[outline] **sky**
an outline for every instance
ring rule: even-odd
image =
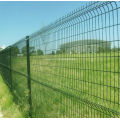
[[[72,11],[77,8],[81,7],[90,1],[0,1],[0,47],[4,45],[7,47],[7,46],[11,45],[21,39],[28,35],[29,35],[40,29],[43,20],[44,25],[47,25],[66,14]]]
[[[43,21],[44,25],[47,25],[65,15],[73,11],[77,8],[81,8],[81,6],[85,6],[91,1],[0,1],[0,47],[9,46],[13,44],[23,38],[29,35],[30,35],[40,29]],[[118,40],[119,36],[117,34],[119,33],[120,29],[120,21],[119,21],[118,20],[119,25],[118,26],[118,32],[116,26],[113,28],[113,27],[110,28],[111,34],[109,34],[109,28],[104,29],[103,34],[101,39],[108,39],[109,41],[110,37],[114,40]],[[107,14],[106,18],[106,25],[113,25],[113,20],[115,25],[116,24],[117,24],[117,15],[115,10],[114,13],[110,12],[110,20],[109,20],[108,16],[109,14]],[[112,47],[114,46],[118,46],[118,41],[116,42],[112,42]],[[92,25],[92,22],[91,25],[91,30],[93,26],[95,29],[95,24]],[[103,16],[103,21],[105,21],[105,13]],[[120,20],[120,15],[118,14],[118,19]],[[103,22],[103,27],[105,27],[105,22]],[[120,13],[120,8],[118,12],[119,13]],[[113,30],[114,29],[114,36],[113,34]],[[108,8],[106,7],[105,9],[107,10]],[[95,34],[98,32],[94,33],[93,31],[93,34]],[[102,24],[99,25],[102,27]],[[114,18],[113,16],[112,14],[114,14]],[[107,31],[107,35],[106,37],[106,33]],[[107,22],[107,21],[110,21],[111,22]],[[110,8],[112,8],[111,5]],[[120,6],[120,1],[119,4]],[[114,3],[114,5],[113,8],[115,5]],[[87,31],[87,26],[86,29]]]

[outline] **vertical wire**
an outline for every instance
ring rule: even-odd
[[[76,23],[76,32],[77,30],[76,35],[76,42],[77,40],[76,45],[76,59],[75,57],[76,63],[76,96],[78,96],[77,87],[79,83],[78,74],[78,20]],[[78,110],[78,101],[76,101],[77,108],[75,109]],[[76,114],[76,117],[78,117],[78,111]]]
[[[119,48],[120,50],[119,45],[119,37],[118,24],[118,9],[116,10],[117,18],[117,34],[118,46],[118,108],[116,109],[119,109],[119,87],[120,89],[119,84]]]
[[[74,23],[72,21],[72,31],[71,31],[73,36],[70,38],[72,38],[71,41],[73,44],[73,45],[70,46],[73,47],[74,46],[74,41],[73,43],[74,37]],[[72,89],[74,85],[73,76],[73,65],[71,63],[71,67],[72,71],[71,74],[72,78],[71,76],[72,82]],[[72,100],[72,111],[73,109],[73,98]],[[73,59],[73,52],[72,54],[73,48],[71,52],[72,55],[71,55]],[[72,118],[73,116],[73,111],[72,113]],[[73,16],[73,11],[72,14]],[[72,91],[73,93],[73,90]]]
[[[74,43],[75,39],[75,23],[73,23],[73,54],[72,52],[73,56],[72,59],[74,59],[75,55],[74,48],[75,50],[75,41]],[[73,62],[72,67],[72,72],[73,70],[72,75],[73,87],[71,88],[74,89],[75,87],[75,82],[74,78],[75,74],[75,70],[74,66],[75,66]],[[74,103],[75,103],[73,98],[73,109],[74,111]],[[76,91],[72,90],[73,92],[74,95],[76,93],[74,92]],[[74,116],[74,112],[73,111],[73,116]],[[74,13],[73,12],[73,14],[74,14]]]
[[[72,70],[70,69],[70,62],[68,61],[68,75],[70,75],[70,70]],[[68,37],[68,41],[70,43],[70,28],[72,27],[69,25],[69,37]],[[70,82],[71,82],[71,75],[69,79]],[[69,99],[69,106],[70,106],[70,98],[68,98]],[[70,49],[70,44],[69,44],[68,49]],[[70,116],[70,110],[69,110],[69,116]],[[68,58],[70,58],[70,53],[69,53],[69,57]],[[70,83],[68,82],[70,84]],[[69,109],[70,109],[70,108]]]
[[[74,53],[73,51],[73,60],[75,57],[75,49],[76,45],[75,47],[75,42],[76,34],[75,36],[76,32],[76,24],[74,20],[74,27],[73,34],[74,32],[73,37],[74,35],[73,40],[73,45],[74,43],[73,47],[74,45],[73,49]],[[74,81],[75,75],[75,67],[74,62],[72,67],[73,71],[73,89],[75,89],[75,79]],[[73,100],[73,111],[74,109],[74,105],[75,103],[73,98]],[[75,96],[75,90],[72,91],[74,91],[73,93]],[[74,117],[74,114],[73,115]]]
[[[83,96],[82,87],[83,86],[82,83],[82,74],[81,76],[82,72],[82,54],[80,54],[80,69],[81,67],[80,72],[81,85],[81,98]],[[82,40],[82,34],[81,36],[82,32],[82,29],[81,31],[82,26],[82,22],[81,20],[79,27],[80,32],[81,30],[80,37]],[[81,51],[83,52],[82,48],[83,50],[83,44],[80,46],[82,47]],[[81,118],[83,114],[81,112]],[[81,101],[81,105],[82,107],[82,103]],[[82,108],[81,111],[82,112],[83,112]]]
[[[64,54],[63,54],[63,70],[64,72],[63,72],[63,75],[65,77],[65,59],[64,58],[65,58],[65,54],[66,54],[66,48],[65,48],[65,25],[64,26],[63,32],[64,34],[63,34]],[[64,83],[66,83],[66,77]],[[65,113],[63,114],[65,118]],[[66,84],[65,84],[65,87],[66,87]],[[65,110],[65,107],[64,107]],[[65,90],[65,91],[67,91]],[[64,97],[63,97],[65,99]],[[66,89],[66,88],[65,88]],[[66,111],[65,112],[66,112]]]
[[[106,71],[107,71],[107,31],[106,31],[106,12],[103,6],[103,8],[105,12],[105,39],[106,39],[106,42],[104,42],[104,47],[106,47],[105,49],[106,55],[104,60],[106,61]],[[106,100],[107,100],[106,97],[104,98],[105,95],[106,95],[106,93],[104,94],[103,99],[105,99],[103,103],[103,106],[104,106],[104,104],[106,104]],[[107,113],[105,114],[103,110],[103,115],[107,115]],[[105,74],[107,74],[107,72],[104,71],[102,71],[105,72]],[[103,86],[107,87],[106,85]],[[106,46],[105,46],[106,43]],[[105,81],[106,81],[106,78]],[[105,77],[105,75],[104,76]],[[105,67],[105,66],[104,66]],[[104,90],[103,91],[104,91]],[[106,90],[105,90],[106,91]],[[105,102],[105,103],[104,102]]]
[[[76,60],[77,58],[76,71],[76,76],[77,80],[76,87],[76,89],[78,85],[79,87],[79,77],[78,76],[79,72],[78,74],[79,66],[79,60],[78,62],[79,58],[79,55],[78,50],[79,52],[78,48],[79,46],[78,45],[78,41],[79,35],[78,37],[79,30],[78,26],[79,22],[77,22],[77,56]],[[78,106],[79,106],[79,102],[77,100],[77,110],[79,109]],[[80,117],[78,115],[80,114],[77,113],[77,117]],[[79,95],[77,92],[77,97]],[[80,111],[78,111],[78,112],[79,112]]]
[[[36,50],[35,54],[36,52],[36,62],[38,63],[35,65],[38,66],[37,68],[36,66],[37,69],[37,78],[39,76],[39,55],[38,55],[37,51],[39,47],[39,43],[37,42],[39,42],[37,38],[36,39],[36,47],[35,52]]]
[[[60,44],[62,45],[62,23],[61,23],[60,36]],[[61,47],[61,55],[59,56],[61,59],[62,55],[62,46]],[[59,68],[59,74],[61,74],[61,69],[63,68]],[[61,85],[62,84],[61,77],[60,78],[60,87]],[[62,65],[62,62],[60,58],[60,65]],[[60,105],[60,111],[62,108],[60,103]],[[61,20],[62,22],[62,19]]]
[[[71,68],[72,70],[71,63],[70,66],[70,80],[72,84],[72,73]],[[72,22],[71,24],[71,28],[70,32],[71,34],[70,43],[72,42]],[[70,103],[71,109],[71,113],[70,111],[71,114],[71,118],[72,116],[72,100],[70,98],[71,105]],[[73,56],[71,55],[72,53],[70,54],[70,58]],[[72,46],[71,43],[70,45],[70,49]],[[72,50],[70,50],[70,51],[71,51]],[[72,86],[72,85],[71,84],[71,86]]]
[[[79,49],[79,45],[78,47],[79,41],[78,43],[79,37],[79,21],[77,21],[77,41],[76,46],[77,44],[76,48],[77,46],[77,56],[76,61],[77,59],[76,72],[76,76],[77,74],[76,79],[77,79],[76,88],[79,87],[79,51],[78,53]],[[76,105],[77,105],[78,114],[77,112],[77,118],[81,117],[79,115],[80,111],[79,107],[80,103],[78,100]],[[78,94],[76,94],[78,97],[80,92],[76,92]]]
[[[65,61],[66,59],[65,66],[66,64],[65,69],[65,74],[66,84],[66,88],[68,92],[68,88],[67,81],[68,81],[67,74],[67,70],[66,72],[67,68],[67,44],[65,49],[66,49]],[[68,31],[67,30],[68,28],[66,23],[66,35],[65,33],[66,39],[65,37],[66,40],[66,44],[67,42],[67,36],[68,38],[67,33]],[[67,105],[67,101],[65,96],[65,105]],[[66,115],[67,115],[67,111],[65,110]],[[67,109],[67,106],[65,106],[65,109]]]
[[[66,88],[68,92],[67,80],[68,82],[67,73],[67,62],[68,64],[67,57],[67,43],[66,45],[67,41],[68,33],[68,27],[66,23],[66,29],[65,34],[66,38],[65,36],[66,41],[65,45],[66,44],[65,48],[66,46],[65,50],[66,54],[65,52],[65,74],[66,84]],[[65,110],[66,116],[67,118],[67,106],[65,106]],[[65,105],[67,105],[67,98],[65,96]]]
[[[73,52],[74,50],[73,55],[73,60],[75,57],[75,25],[76,25],[74,21],[73,26]],[[75,87],[75,79],[74,81],[75,74],[75,70],[74,66],[75,66],[73,62],[72,68],[73,70],[72,69],[73,73],[72,79],[73,81],[73,85],[72,89],[76,88]],[[73,98],[73,109],[74,111],[74,103],[75,103]],[[73,89],[73,94],[75,94],[75,91]],[[74,112],[73,111],[73,116],[74,116]],[[74,13],[73,12],[73,14],[74,14]]]
[[[106,13],[105,13],[105,36],[106,36],[106,71],[107,71],[107,51],[108,51],[108,48],[107,48],[107,28],[106,28]],[[108,88],[107,87],[108,86],[108,82],[107,82],[109,80],[106,78],[107,85],[106,88],[107,88],[107,91],[106,91],[106,97],[107,97],[107,94],[108,94]],[[106,106],[107,98],[106,98],[106,101],[105,101],[105,106]],[[106,76],[107,76],[107,72],[106,72]],[[106,113],[106,117],[107,117],[107,113]],[[105,11],[106,12],[106,11]]]
[[[102,79],[101,78],[102,78],[102,75],[100,75],[100,84],[101,86],[100,86],[100,103],[101,103],[101,100],[102,98],[101,97],[102,96],[101,93],[103,92],[101,91],[102,83],[101,82]],[[103,42],[102,42],[103,40],[101,40],[101,43],[103,48]],[[100,112],[100,118],[101,118],[101,112]],[[101,15],[101,20],[102,20],[102,15]],[[100,69],[103,66],[101,65]],[[102,33],[103,33],[103,30],[102,30]],[[103,57],[103,56],[100,56],[100,57]],[[103,26],[102,29],[103,29]],[[104,37],[102,36],[103,34],[101,36]],[[102,53],[103,54],[103,52]],[[100,28],[101,29],[101,28]],[[102,59],[102,58],[101,58]],[[101,74],[102,74],[102,73]]]
[[[36,37],[35,44],[35,51],[33,53],[35,56],[36,61],[36,66],[39,64],[37,62],[38,61],[36,53],[37,43],[37,39]],[[36,69],[37,72],[38,70],[37,66]],[[37,73],[36,75],[38,76],[38,71]]]
[[[71,79],[71,75],[70,72],[71,74],[70,63],[68,60],[68,75],[70,75],[68,79],[69,79],[68,82],[68,87],[70,88]],[[71,31],[71,27],[69,22],[68,29],[69,27],[68,32],[68,37],[69,35],[68,39],[68,43],[70,43],[70,39],[71,33],[70,35]],[[71,102],[70,98],[68,98],[69,102],[69,106],[68,104],[69,108],[68,107],[69,111],[69,117],[71,117],[71,109],[70,105],[71,107]],[[68,44],[68,52],[70,48],[70,44]],[[70,53],[68,56],[69,59],[70,55]],[[69,81],[70,81],[70,82],[69,83]]]
[[[94,47],[95,43],[94,34],[93,25],[93,21],[94,17],[92,15],[92,33],[93,45],[93,72],[94,70]],[[93,89],[92,87],[93,93],[93,103],[95,100],[94,101],[95,97],[94,99],[95,93],[95,79],[94,81],[95,77],[94,79],[94,73],[92,74],[92,78],[93,82],[92,80],[93,85]],[[94,117],[95,115],[95,108],[94,110]]]
[[[117,35],[118,47],[118,52],[117,50],[118,54],[118,106],[116,110],[117,111],[119,107],[119,39],[118,26],[118,8],[117,10],[116,8],[117,21]],[[117,8],[117,5],[115,1],[116,7]]]
[[[113,25],[114,25],[113,8],[112,8],[112,18],[113,18],[112,28],[113,28],[113,36],[114,36],[114,26]],[[112,104],[111,104],[111,109],[114,108],[114,106],[112,106]],[[113,57],[115,58],[115,55],[113,56],[110,55],[111,57],[110,58]],[[114,96],[115,96],[115,88],[114,88]],[[111,71],[111,66],[110,66],[110,72],[112,73]],[[113,37],[113,43],[114,43],[114,37]],[[114,72],[113,74],[114,74],[115,77],[115,71]],[[110,85],[110,88],[112,88],[112,86]],[[111,61],[109,62],[112,63]],[[111,102],[113,102],[110,100]],[[111,85],[111,82],[110,82]],[[112,7],[112,5],[111,6]],[[115,66],[115,64],[114,65]],[[114,69],[114,70],[116,70]],[[110,75],[111,76],[111,74]],[[111,4],[111,3],[110,3]],[[112,33],[111,33],[112,34]],[[115,52],[114,53],[115,53]],[[111,59],[110,59],[111,60]],[[111,77],[110,78],[111,78]],[[114,79],[115,80],[115,79]],[[111,97],[112,97],[112,96]],[[114,97],[115,98],[115,97]],[[115,99],[114,100],[115,100]],[[115,104],[114,105],[115,105]]]
[[[74,85],[74,74],[73,63],[72,65],[72,92],[74,95],[74,89],[73,91]],[[75,25],[73,21],[73,29],[72,33],[73,31],[72,43],[73,43],[72,47],[73,47],[72,51],[74,51],[74,29]],[[72,99],[72,111],[74,108],[74,99]],[[74,58],[74,52],[72,52],[72,58]],[[74,115],[74,111],[72,114],[72,119]],[[73,13],[74,15],[74,12]]]
[[[89,99],[89,60],[87,60],[88,65],[87,69],[88,67],[88,78],[87,76],[88,81],[86,82],[88,82],[87,87],[88,85],[88,92],[87,99]],[[88,44],[88,26],[87,21],[88,21],[86,16],[86,26],[87,38],[87,46]],[[87,49],[87,59],[89,59],[88,48]],[[88,119],[89,117],[89,106],[87,104],[88,110]],[[87,5],[86,6],[87,8]]]
[[[80,40],[81,36],[81,32],[80,34],[81,30],[80,28],[82,28],[80,26],[81,22],[79,22],[79,34],[80,32],[79,37]],[[79,56],[79,69],[80,67],[81,68],[81,53]],[[80,84],[81,82],[81,69],[80,69],[79,70],[80,75],[79,73],[78,75],[80,80]],[[81,88],[80,92],[81,91],[80,95],[81,93],[82,95],[82,83],[80,87]],[[80,54],[81,52],[81,43],[80,45]],[[80,105],[81,107],[82,103],[82,101]],[[82,109],[81,108],[81,112],[82,114]],[[83,115],[81,114],[80,114],[81,117]]]
[[[86,78],[86,69],[87,71],[86,67],[86,54],[87,54],[89,53],[86,53],[85,56],[85,87],[84,91],[86,91],[86,81],[87,81]],[[84,39],[86,43],[85,36],[85,22],[86,20],[84,18]],[[85,100],[86,98],[86,92],[85,93]],[[87,110],[87,104],[86,106],[86,112]],[[86,52],[88,51],[84,51]]]
[[[73,62],[75,60],[76,62],[75,67],[74,71],[75,69],[75,80],[76,78],[75,83],[75,88],[73,88],[77,90],[77,80],[78,82],[77,75],[77,56],[76,58],[77,54],[76,47],[77,47],[76,42],[75,43],[75,59],[73,59]],[[76,31],[77,27],[77,23],[76,21],[75,28],[75,35],[76,33],[75,37],[75,42],[77,40],[77,32]],[[77,91],[75,91],[75,96],[77,96]],[[75,106],[77,102],[78,101],[75,101]],[[76,118],[77,116],[77,111],[76,113]]]
[[[64,23],[61,25],[63,26],[62,29],[62,42],[63,46],[62,57],[61,62],[62,60],[62,77],[65,77],[64,76],[64,59],[63,61],[64,57],[65,48],[64,39]],[[64,82],[65,84],[65,80],[64,81],[63,80],[61,84],[62,86]],[[64,86],[63,88],[63,92],[65,90]],[[61,19],[64,20],[64,18]],[[64,95],[63,98],[64,100]],[[64,118],[64,113],[63,116]],[[64,79],[65,78],[63,78],[63,79]],[[62,104],[62,106],[63,106],[63,105]],[[64,108],[63,107],[63,109],[64,109]]]
[[[115,106],[115,50],[114,52],[114,105],[113,110]],[[114,31],[114,24],[115,26],[114,21],[114,11],[112,11],[113,13],[113,34],[114,46],[115,44]]]
[[[38,71],[42,70],[41,69],[41,59],[39,54],[38,57],[38,62],[39,60],[38,67]],[[40,46],[40,38],[39,36],[38,41],[39,45],[38,43],[39,49],[41,49]],[[39,79],[40,77],[41,71],[38,75]],[[40,88],[41,90],[41,85]],[[41,52],[41,54],[42,54],[42,53]]]
[[[96,15],[95,17],[95,34],[96,38],[95,36],[96,40],[96,53],[95,51],[96,55],[96,76],[98,76],[97,67],[97,38],[96,25]],[[97,90],[97,94],[98,94],[98,88],[96,91],[96,87],[95,88],[96,92]],[[95,104],[97,100],[97,97],[96,97]],[[97,86],[97,85],[98,84],[94,85]],[[96,78],[97,80],[97,77]],[[96,83],[97,83],[97,82],[96,81]],[[96,96],[98,95],[95,95]],[[95,119],[95,116],[94,117]]]
[[[62,69],[63,69],[62,71],[63,73],[62,73],[62,77],[64,75],[64,72],[63,71],[64,71],[64,61],[63,61],[63,58],[64,58],[64,53],[62,52],[62,60],[61,61],[62,61],[62,66],[63,68]],[[64,40],[64,37],[63,36],[64,36],[64,25],[62,29],[62,36],[61,39],[62,39],[62,43],[65,44],[63,43],[64,41],[63,40]],[[63,116],[64,119],[64,112],[62,116]],[[64,99],[64,97],[62,96],[62,99]],[[62,104],[62,109],[64,109]],[[64,45],[63,45],[63,49],[64,49]],[[63,83],[60,84],[63,85]],[[63,91],[64,91],[64,88],[63,88]],[[63,20],[63,19],[62,19]],[[63,24],[62,25],[63,25]],[[64,81],[63,81],[64,82]]]
[[[89,37],[90,37],[90,44],[91,44],[91,32],[90,32],[90,29],[91,27],[90,27],[90,18],[89,18]],[[90,68],[91,68],[91,54],[90,54]],[[90,77],[91,77],[91,82],[90,82],[91,84],[90,85],[92,84],[92,78],[90,74]],[[91,108],[91,118],[92,118],[92,108]],[[92,88],[90,87],[91,90],[91,95],[92,95]],[[91,51],[91,48],[90,48],[90,51]],[[90,100],[92,100],[91,97]],[[91,96],[92,97],[92,96]]]
[[[70,74],[71,84],[72,82],[72,65],[70,63]],[[71,37],[70,42],[72,43],[72,23],[71,24]],[[70,98],[71,104],[71,118],[72,116],[72,100]],[[72,51],[72,44],[71,44],[70,43],[71,51]],[[72,57],[72,52],[71,53],[70,57]],[[72,87],[72,83],[71,86],[69,87]],[[71,14],[72,14],[72,13],[71,12]],[[71,91],[72,91],[72,90],[71,89]]]
[[[110,101],[109,108],[110,110],[111,102],[111,48],[110,50]],[[110,28],[110,27],[110,11],[108,15],[109,15],[109,37],[111,43],[111,41]],[[109,12],[109,8],[108,6],[108,10]],[[110,116],[111,118],[111,113]]]
[[[59,29],[58,29],[58,44],[57,45],[59,45],[60,47],[59,42],[60,42],[60,25],[59,25]],[[60,73],[59,72],[60,71],[59,65],[60,66],[60,61],[58,62],[59,63],[57,68],[58,76]],[[59,60],[59,57],[61,53],[60,53],[60,50],[58,48],[57,59]],[[59,83],[61,85],[61,83],[60,80],[59,80]],[[60,104],[58,106],[59,109],[60,109]],[[58,117],[60,117],[60,114],[58,114]],[[59,93],[60,96],[61,98],[61,94]],[[59,98],[59,101],[60,101],[60,98]],[[58,47],[59,48],[59,47]],[[60,79],[60,78],[59,79]]]
[[[93,17],[92,19],[92,15],[91,14],[91,19],[90,32],[90,42],[92,39],[92,23],[93,25],[92,21]],[[91,72],[91,101],[93,101],[93,99],[92,92],[93,94],[92,87],[92,82],[93,84],[92,79],[92,70]],[[90,61],[91,65],[90,69],[91,68],[92,69],[92,56],[94,56],[90,54],[91,63]],[[93,109],[91,107],[91,118],[93,118]],[[92,43],[91,42],[91,44],[92,44]]]
[[[114,107],[113,108],[114,109],[115,106],[115,50],[114,50]],[[114,39],[114,11],[113,11],[113,7],[112,7],[112,17],[113,17],[113,42],[114,42],[114,46],[115,46],[115,39]],[[112,5],[111,5],[112,6]]]
[[[103,54],[103,100],[101,106],[104,102],[104,51]],[[101,15],[102,25],[102,42],[103,40],[103,28],[104,30],[103,25],[103,14]],[[103,41],[102,43],[102,47],[105,47],[103,45]],[[103,112],[103,118],[104,116],[104,110]]]
[[[99,36],[99,53],[98,51],[99,55],[99,70],[101,68],[100,65],[100,26],[99,19],[100,15],[98,15],[98,26],[99,34],[98,32]],[[100,99],[101,101],[101,70],[100,72]],[[100,119],[101,117],[101,112],[100,114]],[[100,101],[97,103],[99,104]]]
[[[82,89],[83,96],[82,96],[84,99],[84,71],[83,74],[83,91]],[[82,27],[82,46],[83,44],[83,19],[81,23],[82,25],[81,24]],[[82,65],[83,63],[82,68],[82,70],[84,66],[83,62],[83,58],[84,58],[82,53]],[[83,108],[83,115],[84,113],[84,106]]]
[[[59,62],[58,62],[59,63],[57,67],[57,71],[58,73],[57,73],[59,76],[60,72],[59,71],[60,71],[60,67],[59,66],[60,66],[60,60],[59,60],[59,57],[61,53],[60,53],[61,50],[58,49],[57,58]],[[59,43],[60,42],[60,25],[59,25],[59,29],[58,29],[58,43],[57,44],[58,46],[60,46]],[[60,96],[59,98],[59,101],[61,100],[60,98],[61,98],[61,94],[59,93],[59,96]],[[60,109],[60,103],[59,103],[58,107]],[[61,85],[61,83],[60,80],[59,80],[59,83]],[[58,114],[58,117],[60,117],[60,114]],[[59,48],[59,47],[58,47]],[[59,79],[60,79],[60,78]]]

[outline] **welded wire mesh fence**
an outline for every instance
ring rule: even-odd
[[[120,31],[120,2],[104,1],[99,2],[95,1],[96,2],[90,2],[90,4],[75,10],[64,16],[52,23],[48,25],[43,27],[31,35],[24,38],[17,42],[11,46],[0,52],[0,67],[1,73],[4,79],[8,84],[13,92],[20,102],[26,112],[29,112],[30,117],[71,117],[69,118],[88,117],[120,117],[120,59],[120,42],[119,44],[120,39],[119,35]]]

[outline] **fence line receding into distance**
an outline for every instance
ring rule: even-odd
[[[120,117],[120,49],[120,2],[118,1],[94,1],[96,2],[91,2],[87,5],[77,9],[60,18],[48,25],[41,28],[41,29],[30,35],[25,37],[12,45],[1,51],[0,52],[0,69],[2,77],[10,88],[15,97],[15,102],[19,104],[26,117],[35,117],[52,118],[56,117],[61,118],[61,117],[78,118],[93,118]]]

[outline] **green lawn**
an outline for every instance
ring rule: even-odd
[[[120,108],[119,104],[120,98],[120,76],[118,72],[120,72],[120,63],[119,52],[116,53],[112,53],[90,54],[71,54],[57,55],[35,56],[30,56],[30,64],[31,76],[35,81],[31,80],[31,87],[32,107],[33,117],[72,117],[76,118],[79,117],[120,117],[103,108],[108,108],[115,111],[120,112]],[[29,107],[28,102],[28,91],[27,78],[13,72],[12,76],[13,80],[13,89],[15,92],[23,102],[23,103],[27,108]],[[12,68],[15,70],[27,75],[27,66],[26,57],[19,57],[17,58],[12,58]],[[91,104],[82,101],[90,100],[89,101]],[[65,59],[69,58],[69,60]]]
[[[13,97],[11,94],[11,93],[8,87],[4,82],[0,74],[0,99],[1,113],[3,114],[3,118],[23,118],[24,117],[24,113],[23,115],[22,111],[19,110],[19,106],[15,104]]]

